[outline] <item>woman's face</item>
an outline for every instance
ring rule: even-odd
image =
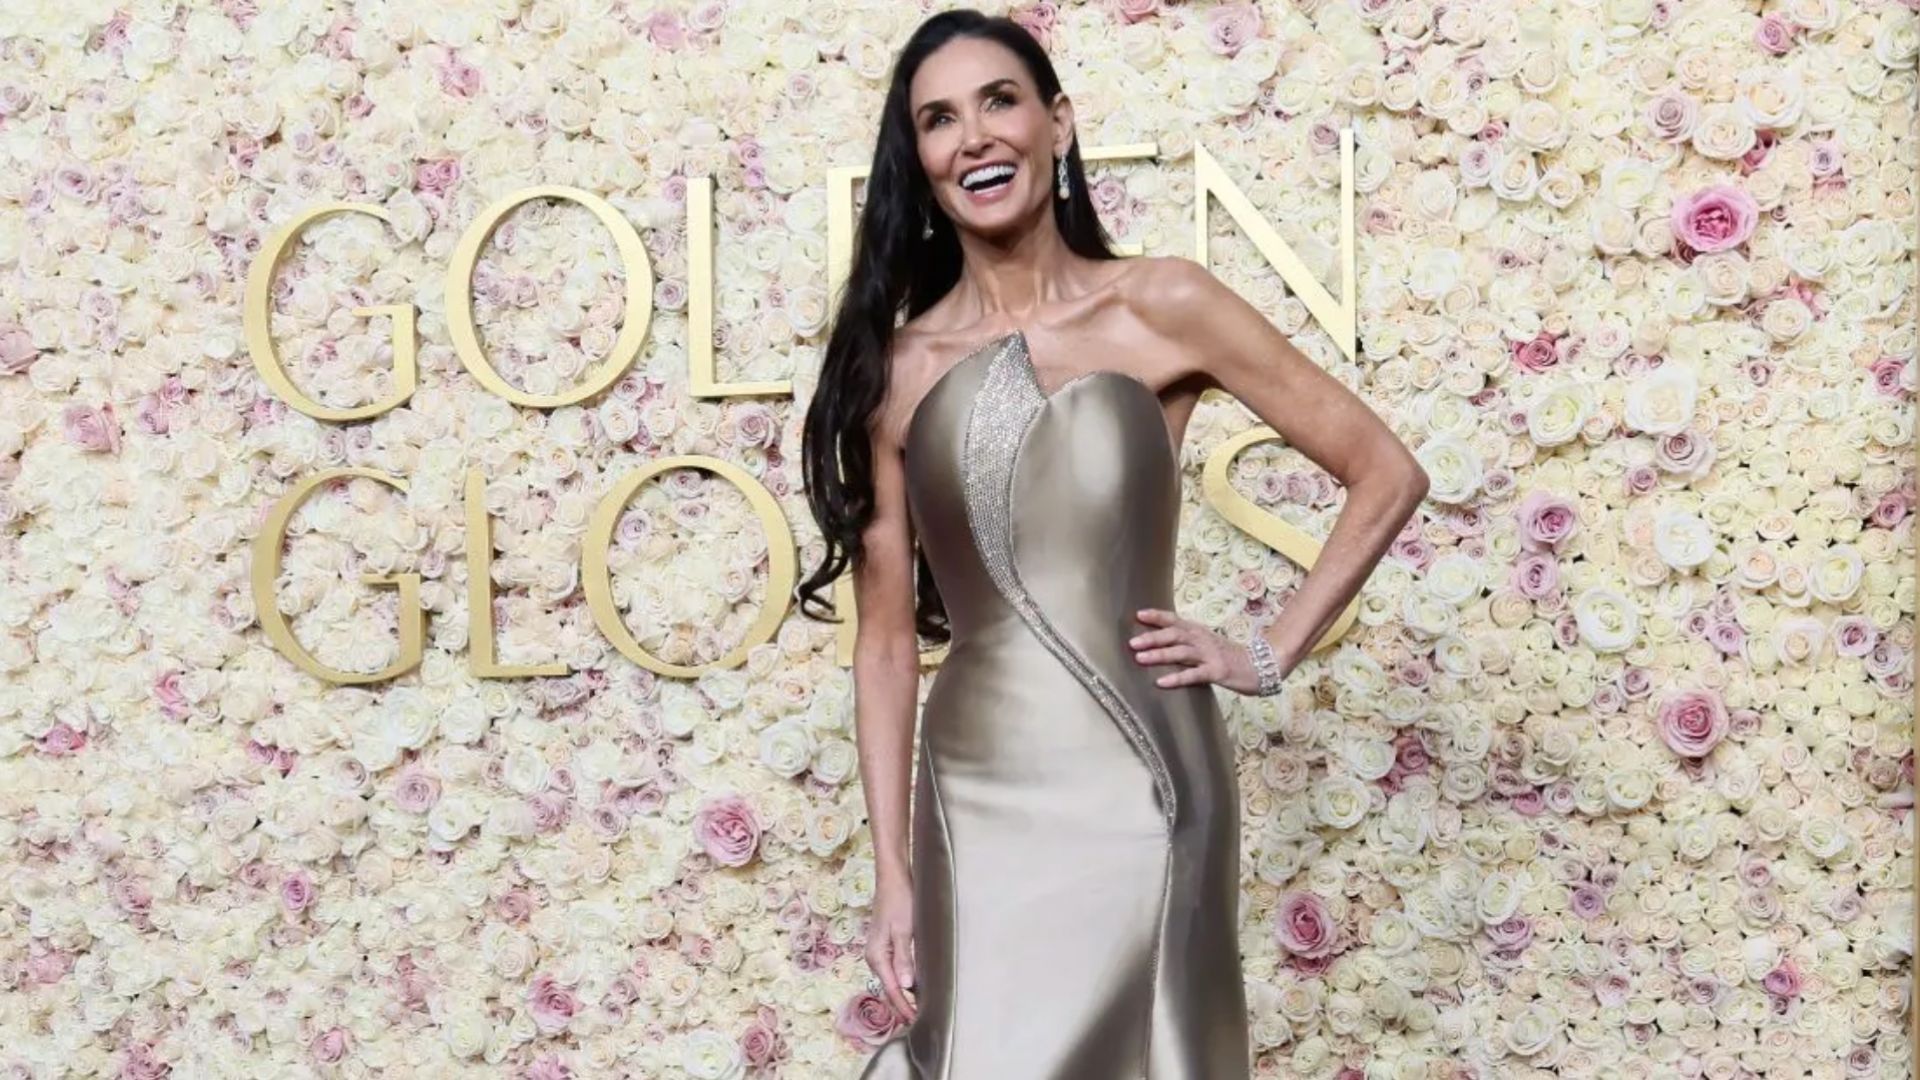
[[[940,208],[960,227],[984,234],[1000,233],[1026,220],[1053,199],[1054,160],[1068,150],[1072,127],[1071,106],[1063,93],[1051,109],[1044,103],[1019,57],[992,40],[964,37],[952,40],[929,56],[916,72],[909,86],[909,104],[920,160]]]

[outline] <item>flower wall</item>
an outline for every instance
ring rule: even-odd
[[[852,686],[830,626],[792,614],[740,669],[658,678],[612,650],[588,617],[578,570],[587,514],[619,475],[667,454],[707,454],[746,468],[780,501],[810,567],[819,551],[799,483],[797,432],[828,318],[828,169],[865,164],[892,54],[924,13],[897,0],[470,4],[61,0],[0,6],[0,1075],[843,1077],[895,1026],[859,955],[873,872],[853,745]],[[1192,146],[1203,143],[1324,283],[1336,283],[1341,127],[1355,129],[1360,359],[1349,363],[1218,207],[1209,265],[1385,416],[1428,468],[1432,493],[1366,586],[1356,627],[1263,702],[1220,693],[1242,756],[1244,968],[1262,1077],[1906,1076],[1910,954],[1916,13],[1911,2],[1110,2],[1011,9],[1051,48],[1088,147],[1157,141],[1159,159],[1096,165],[1096,199],[1118,240],[1191,257]],[[653,264],[653,317],[640,359],[610,391],[577,407],[522,410],[486,393],[458,364],[444,315],[448,253],[485,204],[533,183],[575,185],[607,198],[641,234]],[[695,665],[736,645],[766,598],[768,542],[738,488],[680,469],[633,498],[609,554],[628,627],[656,656]],[[625,285],[610,235],[579,205],[541,200],[511,214],[479,262],[473,301],[490,360],[514,386],[549,394],[577,382],[614,341]],[[1199,463],[1257,418],[1223,398],[1202,403],[1188,432],[1179,607],[1233,634],[1272,618],[1300,573],[1200,502]],[[372,671],[396,656],[396,596],[363,575],[418,572],[428,618],[425,662],[387,684],[330,686],[295,669],[261,634],[248,581],[251,542],[272,503],[303,476],[340,465],[380,469],[407,490],[359,480],[319,494],[297,514],[275,603],[322,661]],[[316,225],[274,279],[273,336],[295,383],[329,406],[367,404],[392,392],[390,322],[355,307],[415,305],[422,383],[407,404],[364,423],[320,423],[285,407],[254,372],[241,332],[244,279],[267,234],[319,202],[381,205]],[[696,399],[688,391],[687,177],[714,178],[716,351],[725,380],[794,379],[798,397]],[[463,474],[484,473],[502,663],[565,663],[574,675],[505,680],[469,674]],[[1276,514],[1324,536],[1341,504],[1336,483],[1297,454],[1269,444],[1242,454],[1234,484]]]

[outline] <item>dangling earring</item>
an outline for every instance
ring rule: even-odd
[[[923,204],[923,226],[921,232],[921,239],[927,239],[932,237],[933,231],[929,212]]]
[[[1057,160],[1057,167],[1056,171],[1057,181],[1056,195],[1059,199],[1064,200],[1069,199],[1070,191],[1066,159],[1062,157]]]

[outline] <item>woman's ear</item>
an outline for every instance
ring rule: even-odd
[[[1065,92],[1061,91],[1056,96],[1050,108],[1055,131],[1056,157],[1065,157],[1073,143],[1074,127],[1074,112],[1072,102]]]

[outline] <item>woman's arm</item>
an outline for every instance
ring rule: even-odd
[[[1427,492],[1430,480],[1410,451],[1360,398],[1302,353],[1268,319],[1198,263],[1180,257],[1163,260],[1150,311],[1166,335],[1187,345],[1204,383],[1234,395],[1286,441],[1344,484],[1347,500],[1315,564],[1265,635],[1284,672],[1291,671],[1336,621]]]
[[[857,621],[853,661],[856,743],[876,861],[876,877],[882,882],[909,878],[909,790],[919,674],[918,641],[914,625],[913,557],[901,452],[885,423],[874,424],[873,449],[875,515],[863,534],[864,556],[853,569]]]

